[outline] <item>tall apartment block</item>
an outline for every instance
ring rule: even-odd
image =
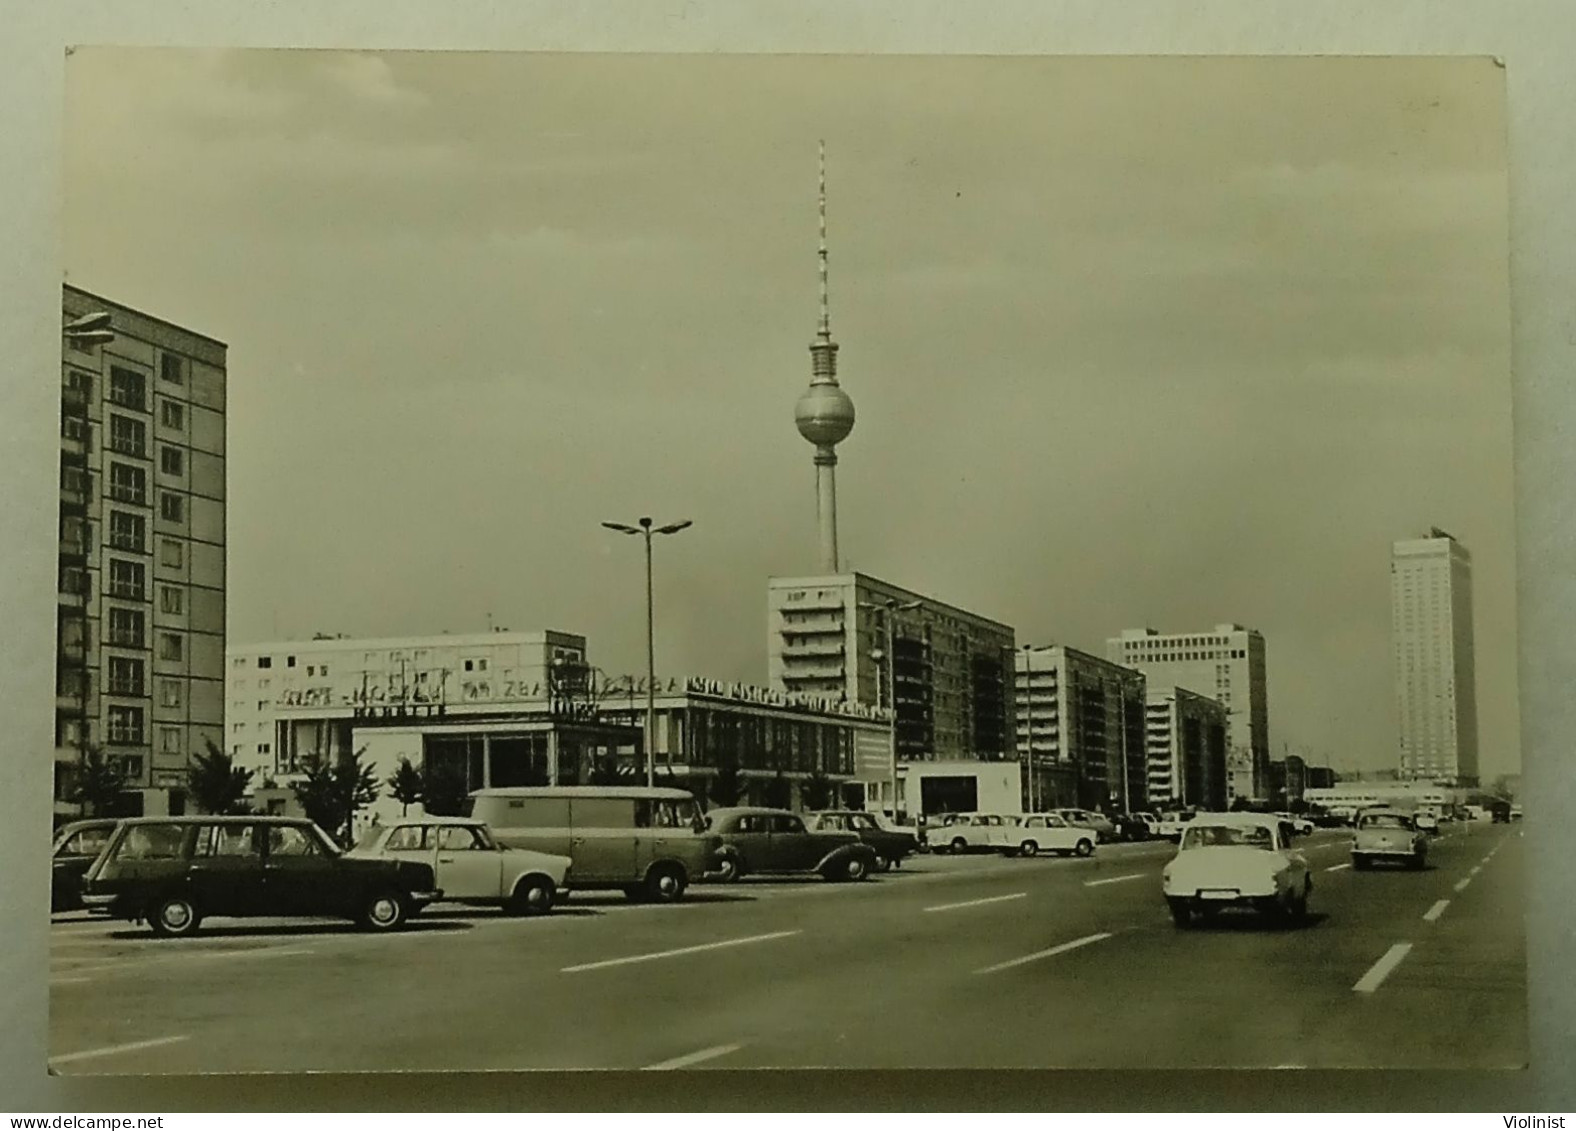
[[[1478,779],[1478,750],[1470,554],[1462,544],[1446,532],[1434,527],[1427,538],[1395,541],[1391,559],[1392,629],[1400,752],[1400,777],[1409,780],[1437,780],[1476,784]]]
[[[1167,802],[1215,812],[1227,808],[1227,742],[1228,714],[1223,703],[1180,687],[1149,688],[1146,702],[1149,800],[1155,807]]]
[[[1142,670],[1154,686],[1179,686],[1220,701],[1228,710],[1227,798],[1268,799],[1270,748],[1268,733],[1267,687],[1264,637],[1258,631],[1234,624],[1219,624],[1203,633],[1162,634],[1151,628],[1125,630],[1107,641],[1107,659]]]
[[[1010,626],[914,593],[862,573],[768,580],[768,684],[775,689],[895,710],[897,756],[900,761],[1002,761],[1015,759],[1012,660],[1015,633]],[[856,777],[878,787],[887,781],[890,754],[884,747],[863,746],[856,750]],[[886,699],[885,637],[887,618],[891,617],[893,703]]]
[[[1017,742],[1026,773],[1025,808],[1033,812],[1069,806],[1136,812],[1145,809],[1148,797],[1148,755],[1145,728],[1145,677],[1141,672],[1068,646],[1027,647],[1016,653]]]
[[[119,766],[131,791],[181,791],[191,756],[224,738],[226,344],[68,285],[62,294],[65,322],[107,314],[107,342],[63,334],[54,809],[57,815],[73,814],[78,767],[88,745],[97,746]]]

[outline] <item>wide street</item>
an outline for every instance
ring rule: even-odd
[[[579,893],[549,917],[520,919],[439,904],[401,933],[374,937],[336,923],[215,920],[192,940],[157,940],[143,927],[68,916],[52,927],[51,1068],[60,1073],[813,1067],[1513,1067],[1527,1060],[1521,827],[1456,823],[1432,843],[1428,870],[1350,870],[1346,831],[1320,831],[1300,843],[1315,876],[1309,923],[1290,930],[1232,914],[1191,930],[1175,930],[1159,892],[1159,871],[1175,850],[1165,843],[1105,846],[1090,860],[926,857],[862,884],[760,881],[694,887],[679,906],[631,904],[615,893]]]

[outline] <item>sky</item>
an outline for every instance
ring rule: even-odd
[[[229,343],[229,633],[231,642],[550,628],[586,634],[592,661],[613,672],[643,669],[645,620],[639,544],[599,526],[645,515],[695,526],[656,545],[658,671],[765,682],[767,578],[817,570],[813,452],[792,425],[816,324],[816,153],[827,144],[832,329],[858,420],[837,468],[842,564],[1015,626],[1019,643],[1066,644],[1097,653],[1125,627],[1200,632],[1227,620],[1260,629],[1267,640],[1271,747],[1351,770],[1397,764],[1387,562],[1392,541],[1445,527],[1473,553],[1482,777],[1518,771],[1504,72],[1487,59],[1234,59],[569,55],[78,49],[68,62],[63,200],[67,281]]]

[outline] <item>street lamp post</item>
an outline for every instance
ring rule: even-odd
[[[860,602],[859,608],[882,611],[883,628],[883,656],[874,658],[885,661],[886,679],[878,682],[878,702],[881,697],[880,692],[885,689],[885,706],[892,716],[889,731],[889,783],[892,820],[895,825],[898,820],[897,786],[898,779],[897,716],[895,697],[894,624],[896,613],[918,609],[921,601],[898,602],[894,597],[877,602]]]
[[[667,535],[674,534],[692,525],[691,519],[654,528],[651,517],[640,517],[637,526],[613,522],[602,522],[603,527],[620,533],[643,536],[645,544],[647,634],[648,669],[647,674],[647,699],[645,733],[647,780],[648,787],[654,786],[655,754],[655,705],[654,623],[653,604],[652,554],[652,534]]]

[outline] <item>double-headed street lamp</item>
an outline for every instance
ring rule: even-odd
[[[889,733],[889,763],[891,812],[894,825],[898,819],[897,785],[898,777],[897,718],[895,699],[894,620],[896,613],[917,610],[922,604],[917,600],[901,602],[892,597],[878,602],[860,602],[858,608],[882,611],[884,647],[881,654],[873,654],[872,658],[886,663],[885,704],[879,702],[882,696],[878,695],[878,706],[884,706],[892,715]],[[878,694],[883,689],[878,682]]]
[[[655,756],[655,714],[654,699],[655,683],[652,563],[652,536],[675,534],[692,525],[691,519],[654,528],[651,517],[640,517],[637,526],[613,522],[602,522],[605,528],[625,534],[643,536],[645,541],[648,667],[645,738],[648,787],[654,786]]]

